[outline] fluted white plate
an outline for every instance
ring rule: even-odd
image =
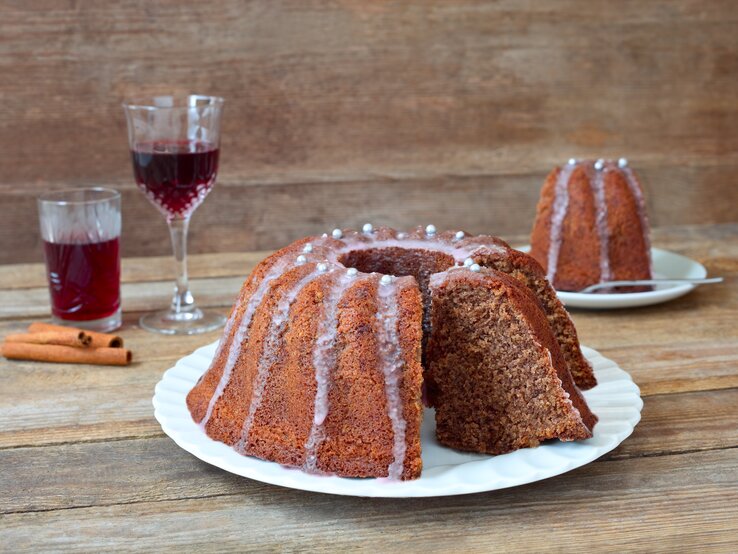
[[[700,285],[692,284],[662,284],[654,287],[651,291],[628,293],[592,293],[584,294],[575,292],[557,291],[557,295],[564,305],[571,308],[604,309],[616,309],[637,307],[657,304],[669,301],[685,295]],[[706,268],[698,262],[687,257],[659,248],[651,248],[654,278],[670,278],[674,279],[689,278],[704,278],[708,275]],[[524,252],[530,252],[530,246],[526,245],[517,249]]]
[[[307,474],[299,470],[251,457],[242,456],[225,444],[210,439],[192,419],[185,403],[186,395],[209,366],[217,346],[217,341],[199,349],[178,361],[175,366],[166,371],[155,389],[153,400],[155,415],[165,433],[182,448],[202,460],[227,471],[262,482],[303,490],[343,495],[375,497],[423,497],[453,495],[481,492],[521,485],[555,476],[582,466],[612,450],[631,434],[640,417],[642,402],[639,389],[626,372],[591,348],[583,347],[584,354],[594,367],[599,385],[583,393],[591,409],[599,418],[592,439],[574,442],[549,441],[536,448],[522,449],[505,455],[493,456],[461,452],[441,446],[435,439],[435,421],[432,409],[426,409],[421,434],[423,469],[421,477],[413,481],[394,482],[383,479],[355,479]]]

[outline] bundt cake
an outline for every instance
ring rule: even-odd
[[[542,189],[531,239],[531,254],[543,267],[549,280],[558,291],[577,291],[594,284],[620,280],[651,279],[652,272],[648,219],[642,190],[639,181],[626,160],[571,160],[563,167],[557,167],[548,176]],[[638,290],[630,287],[630,293]]]
[[[437,409],[438,440],[455,448],[500,454],[550,438],[572,440],[590,437],[595,420],[574,384],[586,389],[596,384],[592,369],[582,354],[574,326],[536,261],[496,238],[455,232],[437,233],[433,225],[407,233],[366,225],[361,232],[334,230],[332,234],[302,239],[264,259],[244,283],[211,365],[186,398],[193,419],[212,438],[232,446],[238,452],[311,472],[353,477],[417,478],[421,471],[420,427],[423,413],[421,398],[426,367],[426,399]]]

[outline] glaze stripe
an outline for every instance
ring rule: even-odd
[[[338,305],[349,285],[358,281],[354,274],[344,273],[332,287],[323,303],[325,310],[317,331],[315,348],[313,352],[313,366],[315,371],[316,391],[314,402],[314,414],[310,432],[305,445],[305,460],[303,466],[304,470],[311,473],[317,473],[317,451],[325,437],[323,425],[329,409],[328,398],[331,382],[331,376],[336,365],[337,357],[334,348],[338,332]]]
[[[253,316],[256,310],[263,300],[273,280],[282,275],[288,267],[288,260],[282,257],[270,268],[254,292],[249,298],[230,347],[220,380],[214,392],[209,401],[205,416],[198,424],[203,430],[211,417],[215,406],[229,383],[236,363],[241,353],[242,345],[247,338]],[[213,364],[217,362],[221,347],[225,344],[229,330],[226,330],[218,348],[218,353],[214,358]],[[235,321],[235,310],[230,317]]]
[[[252,384],[252,394],[248,413],[243,423],[240,440],[234,447],[238,452],[245,454],[250,432],[256,412],[261,405],[269,374],[272,367],[278,360],[283,342],[283,333],[287,325],[290,308],[301,292],[309,283],[326,274],[316,266],[313,270],[297,282],[289,289],[283,293],[271,318],[270,325],[265,338],[262,352],[257,367],[257,373]]]
[[[398,332],[398,291],[396,283],[391,282],[387,284],[379,284],[377,294],[378,303],[377,318],[379,323],[378,334],[379,353],[385,380],[385,390],[387,406],[387,412],[391,423],[394,437],[393,452],[394,458],[388,468],[388,479],[399,480],[403,474],[406,449],[405,431],[406,427],[406,420],[404,419],[400,394],[400,382],[402,378],[403,361]]]
[[[600,251],[599,255],[600,277],[600,282],[606,282],[611,280],[611,273],[609,255],[609,239],[607,202],[606,201],[604,180],[606,174],[609,169],[604,167],[600,170],[596,170],[594,177],[590,180],[595,201],[596,215],[596,225],[599,241]]]
[[[562,228],[565,217],[568,210],[569,197],[568,190],[568,184],[573,171],[577,167],[576,163],[569,163],[560,169],[554,188],[554,200],[552,206],[550,238],[547,263],[547,279],[553,284],[557,272],[557,268],[562,238]]]

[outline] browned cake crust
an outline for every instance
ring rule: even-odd
[[[450,272],[431,281],[432,301],[432,331],[428,348],[429,365],[427,373],[429,399],[435,410],[438,442],[457,449],[499,454],[525,447],[534,446],[547,439],[575,440],[589,438],[596,419],[575,387],[544,314],[535,298],[518,281],[494,270],[484,269],[477,273],[460,270]]]
[[[647,279],[652,277],[648,221],[642,189],[635,174],[628,168],[626,160],[621,162],[585,160],[554,169],[547,177],[542,188],[531,236],[531,254],[541,265],[557,290],[577,291],[595,283],[618,280]],[[598,226],[598,213],[605,224]],[[628,292],[645,289],[629,288]],[[559,249],[555,256],[556,244]]]
[[[258,265],[243,285],[211,367],[187,396],[187,404],[194,418],[211,438],[232,445],[238,452],[314,472],[353,477],[417,478],[421,473],[420,428],[422,417],[421,390],[423,383],[422,347],[430,332],[431,299],[429,284],[431,277],[451,272],[471,273],[471,269],[449,269],[473,261],[510,273],[530,300],[546,311],[542,324],[553,326],[552,357],[564,370],[559,389],[569,391],[567,362],[584,386],[595,383],[589,365],[581,356],[573,324],[542,276],[542,270],[529,256],[512,250],[500,239],[483,236],[472,237],[460,232],[432,233],[420,228],[405,234],[385,227],[365,232],[335,231],[333,236],[307,237],[271,255]],[[567,439],[576,436],[567,428],[560,437]],[[571,400],[580,398],[574,387]],[[560,356],[559,343],[568,358]]]

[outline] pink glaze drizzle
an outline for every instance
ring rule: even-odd
[[[403,416],[402,403],[400,395],[400,383],[402,376],[403,361],[398,332],[398,289],[396,283],[391,282],[387,284],[380,284],[377,291],[378,305],[377,318],[379,322],[378,337],[380,359],[385,379],[385,388],[387,404],[387,412],[391,423],[394,436],[393,451],[394,458],[388,468],[388,479],[399,480],[403,474],[406,449],[406,442],[405,438],[406,422]]]
[[[595,201],[596,215],[596,227],[598,235],[600,248],[599,262],[600,270],[600,282],[606,282],[611,280],[611,272],[609,260],[609,245],[608,214],[604,183],[605,173],[610,170],[606,165],[601,169],[595,171],[594,177],[590,179]]]
[[[554,200],[552,208],[550,238],[547,263],[547,279],[553,285],[557,271],[557,267],[562,239],[562,230],[563,224],[568,208],[569,199],[568,190],[568,184],[573,171],[577,167],[577,163],[569,163],[560,169],[554,189]]]
[[[252,392],[249,410],[243,424],[240,439],[233,448],[240,453],[246,453],[249,436],[255,415],[262,402],[270,370],[278,360],[283,342],[283,333],[287,325],[290,308],[300,293],[309,283],[326,274],[316,266],[312,271],[301,279],[290,289],[284,293],[271,317],[270,325],[265,338],[263,350],[259,359],[256,376],[252,384]]]
[[[230,347],[220,380],[214,392],[209,401],[205,415],[199,424],[203,431],[211,417],[215,406],[229,383],[236,363],[241,353],[241,349],[244,342],[248,337],[251,321],[256,310],[261,304],[272,281],[282,275],[288,267],[287,259],[283,258],[276,262],[268,271],[254,292],[249,298]],[[212,363],[216,363],[221,349],[225,344],[230,329],[227,327]],[[235,309],[231,315],[231,319],[235,322]]]
[[[313,365],[315,370],[316,392],[314,403],[314,416],[310,432],[305,445],[305,460],[303,466],[304,470],[311,473],[318,473],[317,462],[317,451],[325,436],[323,424],[328,413],[329,408],[328,397],[331,381],[331,375],[336,363],[336,356],[334,348],[338,331],[338,304],[351,283],[357,282],[356,278],[344,273],[331,288],[323,302],[325,310],[317,332],[315,349],[313,353]]]

